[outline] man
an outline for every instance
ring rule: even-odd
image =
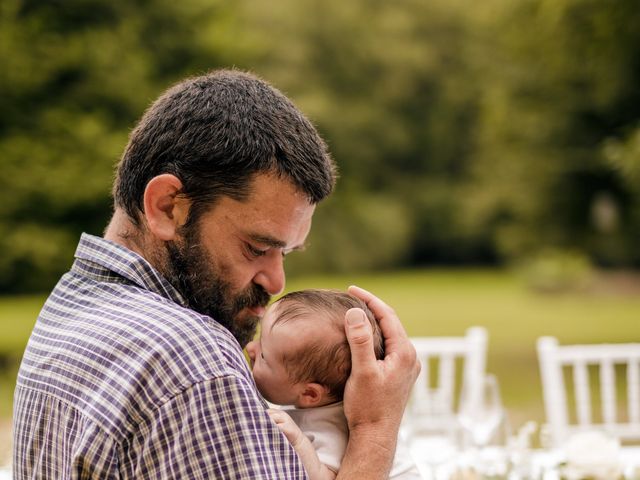
[[[279,92],[253,75],[232,71],[219,71],[176,84],[152,105],[133,132],[118,168],[114,189],[115,212],[103,238],[82,235],[71,270],[62,277],[43,308],[26,349],[17,382],[14,403],[14,478],[137,478],[255,478],[280,479],[307,478],[298,457],[268,417],[242,353],[271,297],[284,289],[283,256],[304,246],[316,204],[331,192],[335,179],[334,166],[321,139],[306,118]],[[355,310],[344,321],[352,352],[353,371],[345,391],[345,408],[351,434],[340,478],[385,478],[391,463],[401,415],[418,368],[415,354],[393,310],[369,293],[353,287],[351,291],[366,301],[381,322],[388,354],[383,363],[375,360],[369,323]]]

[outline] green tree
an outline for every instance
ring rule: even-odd
[[[340,166],[341,178],[335,196],[318,210],[307,254],[291,261],[290,271],[368,269],[414,264],[488,262],[516,259],[550,249],[580,251],[602,265],[640,265],[640,252],[635,246],[640,230],[640,185],[638,181],[638,136],[640,117],[640,11],[633,0],[603,2],[596,0],[484,0],[399,0],[391,3],[378,0],[280,0],[276,2],[217,0],[62,1],[6,0],[0,3],[0,112],[0,158],[5,174],[0,180],[0,291],[47,288],[69,265],[80,230],[99,234],[110,214],[109,188],[113,170],[133,124],[147,105],[174,80],[220,66],[236,66],[256,71],[287,93],[320,128]]]
[[[482,104],[474,165],[477,182],[468,195],[467,221],[480,228],[492,225],[496,245],[507,258],[531,254],[547,247],[581,250],[602,265],[639,265],[640,257],[635,246],[638,229],[638,188],[625,180],[621,170],[608,160],[604,148],[626,138],[640,119],[640,52],[637,48],[640,38],[640,11],[634,1],[602,2],[586,0],[537,1],[515,2],[494,18],[492,31],[501,33],[482,43],[492,54],[483,55],[479,67],[482,71]]]
[[[0,5],[0,62],[3,66],[0,76],[0,156],[4,172],[0,180],[0,251],[0,291],[48,288],[70,264],[79,233],[85,231],[100,235],[111,211],[109,192],[114,167],[126,143],[128,131],[154,97],[177,78],[231,63],[233,56],[242,57],[242,51],[232,42],[236,22],[231,1],[192,0],[181,2],[158,0],[137,1],[83,0],[54,1],[4,0]]]
[[[468,176],[470,150],[477,108],[476,84],[470,80],[469,47],[470,23],[464,13],[470,2],[402,0],[390,3],[376,0],[340,1],[302,0],[280,2],[256,8],[254,1],[246,3],[245,15],[255,27],[250,30],[255,43],[265,45],[253,65],[291,94],[318,125],[326,138],[342,172],[336,203],[345,206],[338,212],[321,206],[313,233],[319,236],[328,253],[340,256],[340,263],[325,259],[320,264],[326,268],[352,264],[348,259],[356,259],[360,269],[430,261],[465,261],[480,255],[485,243],[457,220],[459,189]],[[394,209],[394,222],[389,222],[389,215],[378,213],[381,204]],[[369,243],[360,238],[363,230],[371,232],[379,244]],[[350,208],[353,197],[361,204],[358,208]]]

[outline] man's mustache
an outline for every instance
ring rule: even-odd
[[[271,295],[266,292],[263,287],[254,284],[247,292],[240,296],[238,298],[235,303],[235,310],[238,312],[245,308],[262,307],[266,307],[271,299]]]

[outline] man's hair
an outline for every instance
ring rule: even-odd
[[[170,88],[151,105],[133,131],[117,169],[113,192],[115,205],[122,208],[136,225],[140,225],[140,215],[143,210],[143,195],[148,182],[156,176],[166,173],[175,175],[184,184],[181,194],[192,201],[189,219],[192,224],[221,197],[226,195],[240,202],[250,196],[249,184],[257,173],[271,173],[288,180],[315,204],[330,194],[335,184],[336,170],[325,144],[311,123],[283,94],[263,80],[249,73],[232,70],[217,70],[202,76],[187,79]]]
[[[363,310],[372,326],[375,358],[384,359],[384,348],[383,339],[379,325],[371,311],[363,301],[347,293],[336,290],[308,289],[289,293],[277,300],[278,307],[277,316],[271,328],[279,324],[303,319],[319,326],[323,325],[328,326],[337,333],[339,337],[327,336],[320,333],[300,349],[285,354],[284,364],[292,383],[307,382],[319,383],[327,387],[331,396],[337,400],[342,400],[345,385],[351,371],[351,358],[349,346],[344,328],[345,313],[352,308],[359,308]],[[338,341],[331,340],[338,337]]]

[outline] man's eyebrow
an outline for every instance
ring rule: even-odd
[[[252,241],[274,248],[284,248],[287,244],[283,241],[270,236],[255,233],[251,233],[248,235]]]
[[[252,241],[265,245],[272,248],[279,248],[283,249],[287,247],[286,242],[267,235],[253,233],[248,235]],[[297,251],[305,249],[305,243],[288,249],[290,251]]]

